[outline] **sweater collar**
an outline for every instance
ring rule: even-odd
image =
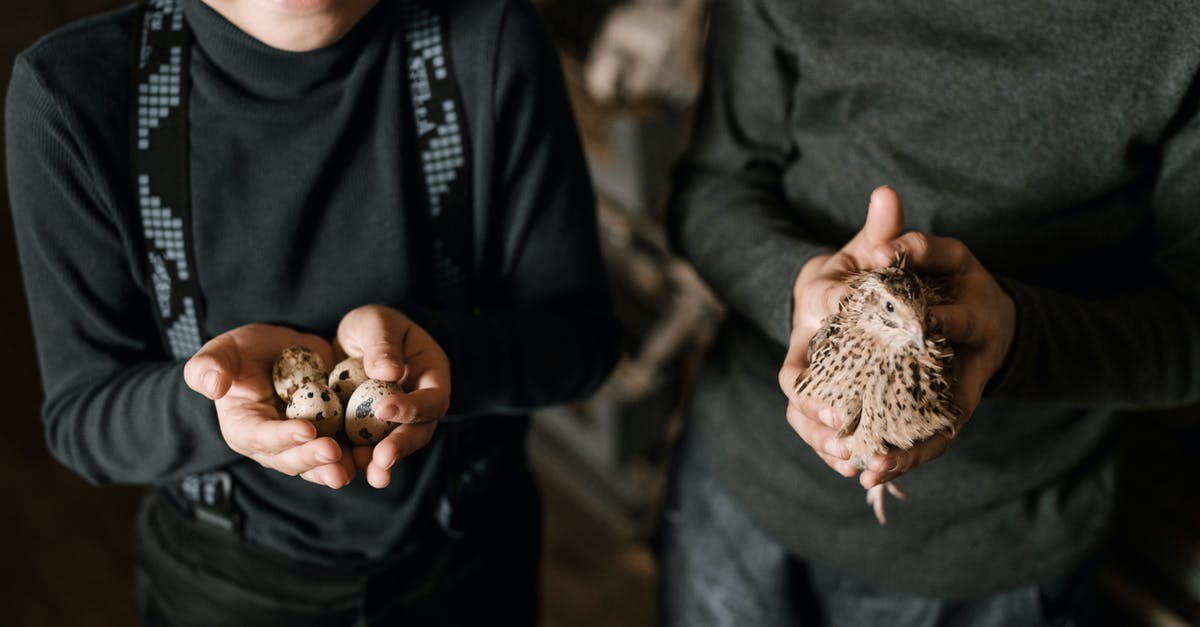
[[[194,45],[207,60],[242,89],[253,95],[272,100],[294,100],[311,93],[327,83],[335,82],[346,75],[379,21],[383,6],[389,4],[388,0],[381,0],[340,39],[326,47],[304,52],[290,52],[273,48],[247,34],[201,0],[183,0],[185,18],[193,35]]]

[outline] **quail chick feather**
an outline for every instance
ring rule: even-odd
[[[863,470],[871,456],[895,449],[907,449],[939,432],[954,437],[958,411],[951,397],[953,353],[946,340],[930,326],[929,306],[944,302],[937,287],[908,268],[906,256],[899,254],[888,268],[851,273],[846,279],[851,291],[839,302],[839,311],[825,319],[808,346],[809,369],[797,382],[796,392],[811,396],[833,407],[844,419],[839,433],[851,455],[850,461]],[[880,524],[886,524],[884,489],[900,499],[906,495],[893,483],[889,482],[868,489],[867,500]]]

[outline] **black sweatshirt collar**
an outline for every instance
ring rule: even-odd
[[[293,100],[301,98],[346,75],[380,19],[380,14],[390,2],[382,0],[374,7],[341,39],[326,47],[306,52],[290,52],[273,48],[250,36],[200,0],[185,0],[183,4],[186,19],[194,36],[194,43],[211,63],[242,89],[255,96],[270,100]]]

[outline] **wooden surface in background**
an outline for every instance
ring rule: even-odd
[[[93,627],[136,625],[130,594],[132,570],[132,516],[142,490],[135,488],[92,487],[53,460],[47,451],[38,414],[40,388],[26,308],[20,283],[5,184],[0,176],[0,280],[10,293],[0,299],[0,332],[7,355],[0,363],[11,403],[5,408],[6,431],[0,439],[0,542],[5,560],[0,582],[0,624],[16,626]],[[542,577],[544,625],[581,627],[615,625],[634,627],[653,624],[653,565],[646,547],[618,537],[582,511],[557,487],[541,479],[546,519]],[[45,0],[0,4],[0,83],[6,90],[14,56],[55,27],[84,16],[127,4],[104,0]]]

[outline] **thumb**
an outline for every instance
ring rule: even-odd
[[[337,341],[348,356],[361,358],[368,377],[388,381],[399,381],[405,373],[404,354],[404,345],[407,328],[405,324],[396,324],[402,315],[387,307],[372,305],[357,308],[346,315],[338,326]]]
[[[235,341],[230,334],[222,334],[207,343],[186,362],[184,369],[184,380],[190,388],[212,400],[221,399],[232,386],[233,374],[240,371],[240,354]]]
[[[859,252],[866,254],[893,240],[902,234],[904,221],[903,208],[900,198],[893,188],[885,185],[876,188],[871,195],[866,221],[863,227],[850,243]],[[879,258],[871,259],[881,265],[887,265],[892,260]]]

